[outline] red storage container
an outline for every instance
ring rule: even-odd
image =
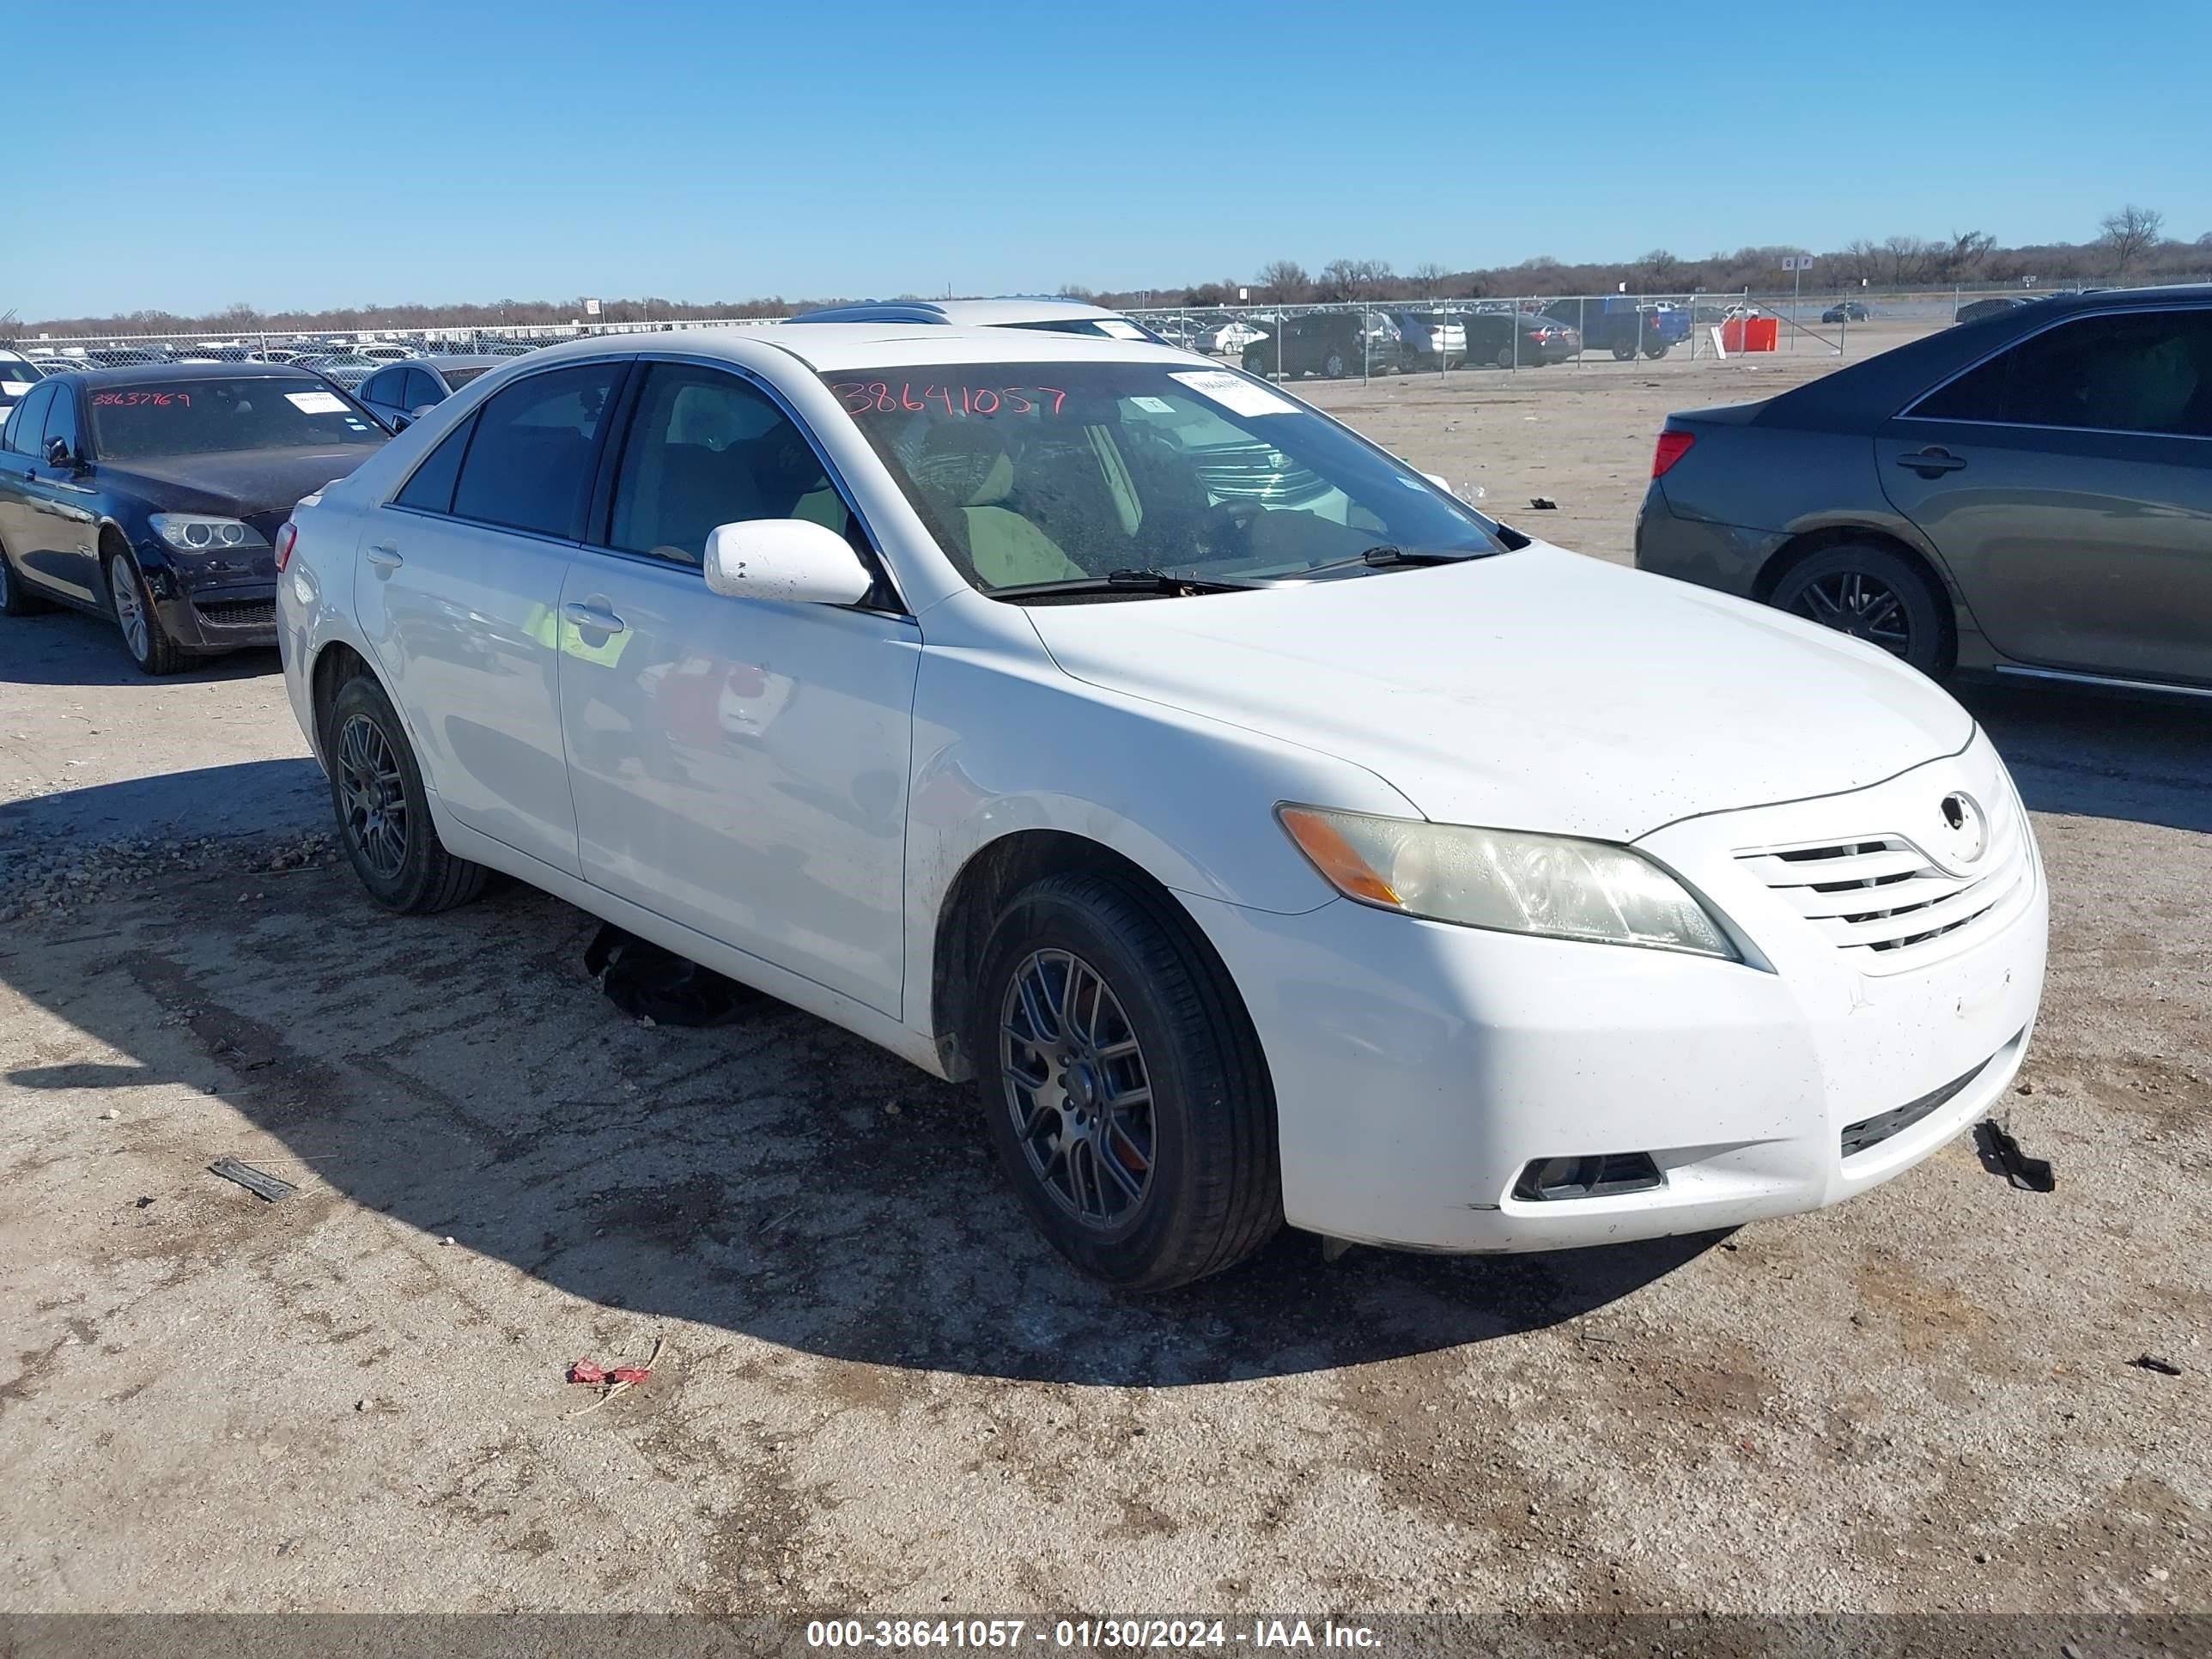
[[[1740,349],[1746,351],[1773,351],[1778,349],[1779,322],[1777,318],[1753,318],[1747,320],[1744,326],[1744,343]]]

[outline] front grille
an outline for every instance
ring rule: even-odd
[[[194,608],[203,622],[215,628],[234,629],[259,628],[273,629],[276,624],[276,606],[273,599],[195,602]]]
[[[1906,1104],[1845,1127],[1840,1135],[1840,1156],[1846,1160],[1869,1150],[1917,1123],[1952,1100],[1983,1073],[1990,1062],[1985,1060],[1964,1075]]]
[[[1838,947],[1857,957],[1863,971],[1883,974],[1912,967],[1969,940],[1981,925],[1999,926],[2031,890],[2032,865],[2022,817],[2008,797],[1989,806],[1989,844],[1983,856],[1965,876],[1949,874],[1903,834],[1875,834],[1836,842],[1741,851],[1735,856],[1746,871],[1786,902]]]

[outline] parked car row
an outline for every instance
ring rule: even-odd
[[[1540,367],[1571,360],[1583,349],[1583,337],[1576,327],[1557,318],[1521,311],[1376,310],[1316,311],[1293,314],[1266,328],[1248,327],[1237,359],[1249,374],[1289,378],[1309,374],[1334,380],[1366,374],[1435,372],[1463,367]]]

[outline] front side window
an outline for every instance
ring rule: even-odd
[[[659,362],[647,368],[618,465],[608,544],[615,548],[698,567],[708,534],[719,525],[758,519],[805,518],[846,535],[850,530],[849,514],[812,447],[792,421],[760,390],[739,378],[704,367]]]
[[[10,417],[6,431],[9,449],[28,456],[42,454],[41,439],[47,408],[58,386],[46,385],[35,386],[22,399]]]
[[[46,419],[41,446],[42,452],[50,453],[56,440],[63,442],[72,458],[83,459],[76,401],[70,387],[58,386]]]
[[[599,428],[620,364],[597,362],[532,376],[501,392],[483,406],[457,483],[451,510],[460,518],[566,539],[577,537],[590,493]]]
[[[383,442],[385,435],[364,413],[317,379],[269,376],[167,380],[139,386],[105,383],[88,391],[92,434],[100,459],[123,461],[276,448],[316,449],[368,448]]]
[[[1232,582],[1304,579],[1325,567],[1340,575],[1377,548],[1447,557],[1504,550],[1491,523],[1339,424],[1233,371],[1131,362],[1045,362],[881,368],[823,376],[965,578],[986,593],[1144,570]]]

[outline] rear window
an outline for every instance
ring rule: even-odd
[[[385,435],[362,412],[316,379],[256,378],[174,380],[141,385],[112,384],[88,388],[94,452],[102,459],[124,460],[228,453],[268,448],[324,448],[376,446]]]
[[[462,386],[488,372],[489,366],[453,368],[441,366],[440,372],[449,387],[457,390]]]

